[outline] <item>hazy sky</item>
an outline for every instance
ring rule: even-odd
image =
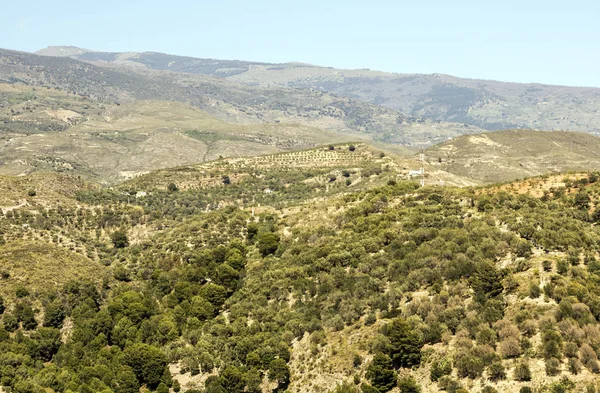
[[[363,68],[404,73],[445,73],[463,77],[600,87],[600,2],[596,0],[444,1],[440,0],[402,1],[305,0],[301,1],[271,0],[175,0],[165,1],[109,0],[90,2],[78,0],[30,0],[3,4],[0,28],[0,48],[33,51],[51,45],[73,45],[101,51],[154,51],[201,57],[279,62],[297,61],[341,68]]]

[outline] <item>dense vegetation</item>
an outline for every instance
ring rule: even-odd
[[[600,192],[597,173],[567,183],[565,188],[551,189],[540,198],[501,191],[425,187],[393,180],[374,188],[347,188],[345,178],[325,180],[332,193],[317,204],[312,201],[318,182],[310,183],[300,173],[275,171],[228,182],[217,172],[218,186],[180,189],[177,185],[152,189],[137,198],[136,181],[114,190],[80,192],[72,203],[52,207],[34,203],[39,194],[28,195],[33,204],[4,213],[0,222],[1,248],[17,247],[24,238],[59,247],[106,268],[104,276],[34,286],[11,274],[10,264],[2,264],[0,351],[0,382],[7,392],[137,392],[142,386],[151,391],[261,392],[318,390],[304,378],[314,372],[332,375],[328,388],[339,392],[436,391],[494,391],[510,381],[521,389],[596,391],[591,383],[600,370],[600,328],[600,262],[597,255],[599,210],[595,208]],[[343,373],[327,370],[310,359],[322,359],[335,335],[352,331],[365,331],[367,347],[348,347],[353,358]],[[310,352],[298,355],[297,344],[305,341]],[[322,169],[311,176],[329,178]],[[261,200],[249,200],[248,189]],[[535,369],[536,361],[543,361],[543,370]],[[260,191],[268,187],[274,195]]]

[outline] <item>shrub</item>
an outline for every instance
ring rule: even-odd
[[[541,290],[538,282],[533,282],[530,284],[529,291],[529,296],[533,299],[534,299],[538,298],[541,294]]]
[[[521,355],[521,349],[519,341],[516,337],[508,337],[499,343],[498,349],[500,354],[503,358],[515,358]]]
[[[498,393],[497,389],[494,388],[490,386],[485,386],[482,390],[481,392],[484,393]]]
[[[25,287],[20,286],[16,289],[15,294],[17,298],[23,298],[29,296],[30,293],[29,292]]]
[[[462,390],[462,386],[459,382],[448,376],[443,376],[445,377],[440,378],[438,382],[438,387],[442,390],[444,390],[449,393],[457,393],[461,388]]]
[[[483,360],[469,353],[459,353],[455,361],[455,367],[457,368],[458,376],[462,378],[468,377],[474,379],[479,377],[483,374],[484,366]]]
[[[559,374],[560,372],[560,362],[558,359],[554,358],[550,358],[545,360],[545,367],[546,375],[550,376],[554,376]]]
[[[600,367],[598,362],[598,358],[596,353],[590,345],[585,343],[580,346],[580,360],[591,372],[596,373],[600,373]]]
[[[430,379],[434,382],[438,381],[442,377],[446,375],[450,375],[452,371],[452,366],[450,362],[446,359],[441,359],[433,362],[430,370]]]
[[[419,393],[421,390],[420,386],[418,385],[413,377],[409,376],[405,376],[401,378],[400,378],[398,382],[398,387],[400,388],[400,392],[403,393]]]
[[[505,368],[501,362],[497,361],[498,362],[493,362],[489,367],[488,372],[488,376],[490,380],[495,381],[504,380],[506,377],[506,373]]]
[[[111,240],[115,248],[124,248],[128,246],[129,244],[127,235],[124,229],[119,229],[121,230],[114,231],[111,235]]]
[[[569,370],[572,374],[576,375],[580,373],[582,368],[582,366],[581,362],[578,358],[574,357],[570,357],[572,358],[569,358],[568,363]]]
[[[516,381],[527,382],[531,380],[531,372],[528,363],[524,360],[516,365],[514,372],[514,378]]]

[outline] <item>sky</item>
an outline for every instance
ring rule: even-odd
[[[593,0],[448,1],[436,0],[359,1],[355,0],[278,0],[171,0],[167,1],[109,0],[90,2],[78,0],[31,0],[6,2],[2,7],[2,22],[0,26],[0,48],[33,51],[52,45],[71,45],[101,51],[151,51],[205,58],[233,59],[280,63],[293,61],[347,69],[365,68],[398,73],[441,73],[464,77],[518,82],[600,87],[600,2]]]

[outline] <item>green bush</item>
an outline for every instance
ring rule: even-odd
[[[418,393],[421,391],[421,387],[419,386],[414,378],[410,376],[404,376],[398,380],[398,387],[400,388],[400,392],[403,393]]]

